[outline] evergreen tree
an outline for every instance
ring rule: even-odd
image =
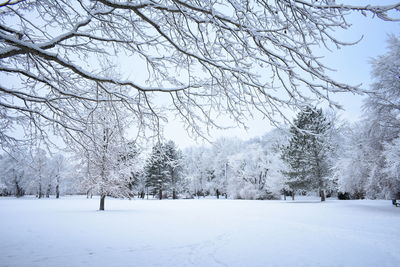
[[[164,148],[165,152],[165,165],[166,171],[164,172],[167,176],[166,181],[170,182],[169,183],[169,189],[172,194],[173,200],[178,198],[177,194],[181,190],[183,186],[182,175],[182,153],[177,148],[173,141],[170,141],[165,144]]]
[[[158,143],[153,147],[152,152],[147,161],[145,169],[146,175],[146,186],[154,195],[158,194],[159,199],[163,199],[163,195],[171,194],[173,199],[177,198],[178,193],[181,189],[183,185],[182,178],[182,159],[181,152],[177,149],[175,144],[172,140],[166,143],[167,144]]]
[[[152,152],[150,156],[147,160],[145,168],[146,178],[146,188],[154,195],[158,194],[159,199],[161,200],[163,195],[163,189],[166,183],[166,177],[164,174],[164,153],[163,148],[161,143],[157,143],[152,149]]]
[[[294,121],[294,125],[290,128],[291,137],[287,146],[283,148],[282,157],[288,167],[288,171],[283,172],[287,178],[287,183],[290,189],[294,192],[298,190],[318,190],[321,197],[321,201],[325,201],[325,192],[327,184],[327,177],[330,170],[328,157],[330,149],[330,145],[326,137],[330,125],[321,110],[310,107],[307,107],[304,111],[300,112]]]

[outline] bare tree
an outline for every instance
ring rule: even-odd
[[[112,105],[112,102],[100,103],[96,109],[89,114],[85,129],[81,132],[74,133],[70,137],[66,139],[68,145],[81,161],[86,174],[82,182],[83,189],[89,194],[96,193],[100,195],[100,210],[105,210],[105,199],[107,196],[120,197],[131,197],[131,189],[129,185],[131,181],[131,176],[127,174],[131,170],[130,165],[132,159],[123,160],[129,151],[129,143],[124,136],[124,131],[129,123],[126,114],[121,114],[118,105]]]
[[[330,102],[329,92],[363,92],[360,88],[350,86],[330,78],[326,73],[327,67],[323,65],[313,51],[314,46],[322,45],[328,48],[350,45],[334,37],[333,30],[350,28],[345,16],[354,11],[372,15],[388,21],[396,19],[389,16],[389,11],[400,11],[400,3],[380,6],[354,6],[337,3],[333,0],[251,0],[247,1],[231,0],[186,1],[176,0],[143,0],[139,1],[87,0],[72,1],[66,0],[9,0],[0,2],[0,75],[2,81],[0,87],[0,136],[1,144],[13,142],[12,129],[17,125],[38,131],[43,135],[48,134],[44,130],[46,126],[62,129],[68,134],[74,131],[81,131],[86,121],[81,111],[94,109],[99,102],[121,102],[135,117],[139,129],[146,127],[159,128],[160,119],[165,119],[163,111],[151,101],[156,93],[166,94],[170,100],[167,107],[180,116],[192,132],[202,135],[205,131],[198,125],[204,123],[209,127],[218,126],[214,115],[218,112],[226,112],[239,124],[244,124],[246,116],[257,111],[273,122],[276,122],[275,113],[285,118],[282,112],[285,108],[297,108],[309,103],[312,98],[324,99]],[[100,71],[105,68],[112,68],[118,64],[118,56],[130,56],[137,66],[147,70],[148,80],[140,84],[136,79],[119,78]]]

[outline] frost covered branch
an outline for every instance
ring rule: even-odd
[[[329,94],[337,92],[363,93],[359,87],[347,85],[330,77],[326,73],[329,69],[313,51],[315,46],[323,46],[329,49],[353,44],[336,38],[333,32],[337,29],[346,29],[350,27],[345,18],[352,11],[367,13],[384,20],[395,21],[400,4],[355,6],[337,3],[331,0],[319,1],[291,0],[261,1],[215,0],[205,1],[155,0],[139,1],[85,0],[27,1],[3,1],[0,5],[0,70],[2,89],[0,93],[2,124],[12,125],[23,124],[23,116],[29,121],[39,118],[34,124],[40,127],[51,121],[61,128],[83,130],[87,119],[82,114],[95,110],[99,102],[110,101],[120,108],[129,110],[136,119],[138,129],[158,129],[166,111],[171,111],[180,117],[189,130],[199,135],[204,135],[204,127],[219,127],[214,115],[224,113],[241,125],[245,125],[247,117],[256,111],[273,122],[277,122],[279,116],[285,118],[284,109],[304,107],[314,100],[325,101],[333,105],[339,105],[330,100]],[[126,71],[120,69],[124,60],[129,60],[141,72],[135,72],[135,77],[127,77]],[[156,98],[162,93],[170,100],[158,105]],[[4,136],[12,134],[3,132]]]

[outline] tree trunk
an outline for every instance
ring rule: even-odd
[[[49,198],[50,194],[51,188],[50,184],[49,184],[46,191],[46,198]]]
[[[16,197],[22,197],[24,195],[24,191],[22,187],[20,187],[18,182],[17,181],[15,182],[16,186]]]
[[[295,194],[296,193],[292,192],[292,199],[294,202],[295,198]]]
[[[326,199],[325,190],[320,190],[321,202],[325,201]]]
[[[41,183],[39,184],[38,197],[39,199],[42,198],[43,194],[42,193],[42,187]]]
[[[160,189],[159,192],[159,199],[162,200],[162,189]]]
[[[284,193],[284,199],[286,202],[286,193]]]
[[[58,174],[57,177],[56,182],[57,182],[55,190],[56,190],[56,198],[58,199],[60,195],[59,187],[60,183],[60,178]]]
[[[103,195],[102,195],[100,199],[100,206],[99,210],[104,210],[105,206],[104,203],[105,205],[105,197],[107,196]]]
[[[173,199],[177,199],[177,197],[176,190],[173,190]]]
[[[216,193],[217,199],[219,199],[220,193],[218,189],[217,188]]]
[[[59,185],[57,183],[55,190],[56,188],[56,198],[58,199],[60,195],[59,189]]]

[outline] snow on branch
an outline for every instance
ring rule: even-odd
[[[41,113],[41,118],[51,118],[63,122],[61,128],[85,129],[83,114],[95,110],[98,103],[108,101],[114,103],[115,107],[129,110],[137,121],[137,127],[141,129],[151,128],[157,131],[168,110],[180,117],[189,131],[202,137],[210,127],[221,127],[216,120],[216,114],[225,113],[241,126],[245,126],[247,117],[256,111],[274,123],[286,118],[284,110],[301,108],[315,101],[325,101],[334,106],[341,106],[330,99],[330,93],[341,92],[364,93],[359,86],[349,85],[331,78],[327,73],[329,66],[325,66],[313,51],[317,45],[330,49],[353,44],[337,38],[333,32],[337,29],[347,29],[351,26],[346,21],[346,16],[352,11],[372,14],[381,19],[391,21],[397,20],[394,13],[399,11],[400,4],[355,6],[339,4],[332,0],[318,1],[293,0],[259,1],[187,1],[173,0],[121,1],[107,0],[13,1],[0,2],[0,79],[7,81],[0,95],[4,110],[20,101],[25,102],[28,109]],[[136,73],[130,78],[120,66],[123,57],[127,57],[144,75]],[[169,100],[161,104],[154,100],[160,94],[165,94]],[[21,124],[9,116],[5,120],[12,124]],[[26,122],[32,120],[32,116],[26,116]],[[38,120],[35,125],[43,125]]]

